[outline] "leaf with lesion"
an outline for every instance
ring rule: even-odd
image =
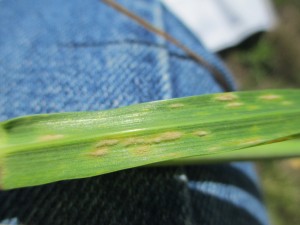
[[[135,167],[156,164],[181,164],[215,162],[221,162],[231,160],[258,158],[300,156],[300,151],[294,148],[290,151],[283,149],[280,153],[277,149],[263,152],[249,150],[251,147],[292,138],[300,134],[300,90],[266,90],[264,91],[224,93],[165,100],[134,105],[117,109],[95,112],[78,112],[28,116],[14,119],[0,123],[0,184],[3,189],[7,189],[37,185],[68,179],[84,178]],[[287,106],[284,102],[292,103]]]

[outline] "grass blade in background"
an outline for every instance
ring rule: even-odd
[[[88,177],[139,166],[175,160],[176,164],[196,156],[197,161],[204,159],[220,162],[238,158],[238,152],[245,151],[242,159],[250,159],[260,157],[259,153],[246,148],[280,140],[292,138],[300,134],[300,90],[266,90],[264,91],[225,93],[199,96],[146,103],[100,112],[90,112],[68,113],[37,115],[18,118],[0,123],[0,185],[2,189],[7,189],[37,185],[62,180]],[[295,148],[288,152],[280,152],[280,157],[300,156],[300,149]],[[273,150],[265,153],[264,157],[272,157]]]

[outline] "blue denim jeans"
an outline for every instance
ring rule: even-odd
[[[142,27],[118,12],[98,1],[62,0],[0,0],[0,120],[30,114],[76,111],[100,110],[156,100],[218,92],[223,91],[208,70],[188,56],[183,51],[167,41]],[[230,164],[181,167],[149,168],[140,168],[117,172],[92,178],[58,182],[41,186],[0,192],[0,221],[34,225],[43,224],[122,224],[155,225],[159,224],[186,225],[204,224],[213,225],[267,225],[268,221],[259,188],[257,177],[251,163],[232,163]],[[206,50],[192,34],[157,0],[120,0],[119,3],[179,40],[199,54],[220,71],[228,82],[234,87],[231,75],[217,57]]]

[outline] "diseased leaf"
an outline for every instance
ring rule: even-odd
[[[130,168],[169,161],[173,164],[185,163],[194,159],[201,162],[201,158],[218,162],[227,161],[231,159],[238,159],[238,152],[245,151],[243,159],[257,158],[258,152],[242,149],[267,143],[292,138],[300,134],[300,90],[266,90],[264,91],[224,93],[198,96],[146,103],[105,111],[50,114],[28,116],[10,120],[0,123],[0,184],[3,189],[7,189],[37,185],[62,180],[89,177]],[[280,156],[300,156],[300,150],[295,149],[291,152],[284,153],[284,148]],[[272,157],[272,151],[268,151],[264,157]]]

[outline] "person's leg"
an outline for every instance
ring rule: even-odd
[[[107,109],[142,102],[207,93],[221,92],[222,88],[216,82],[208,71],[180,50],[162,38],[148,31],[120,13],[97,1],[25,0],[1,0],[0,5],[0,120],[30,114],[69,111],[82,111]],[[91,178],[59,182],[41,186],[0,192],[0,220],[16,218],[22,224],[131,224],[173,224],[213,224],[264,225],[268,223],[257,185],[256,176],[248,163],[222,165],[160,168],[137,168]],[[120,3],[158,27],[180,40],[219,69],[230,82],[231,77],[219,60],[207,51],[158,1],[129,1],[121,0]]]

